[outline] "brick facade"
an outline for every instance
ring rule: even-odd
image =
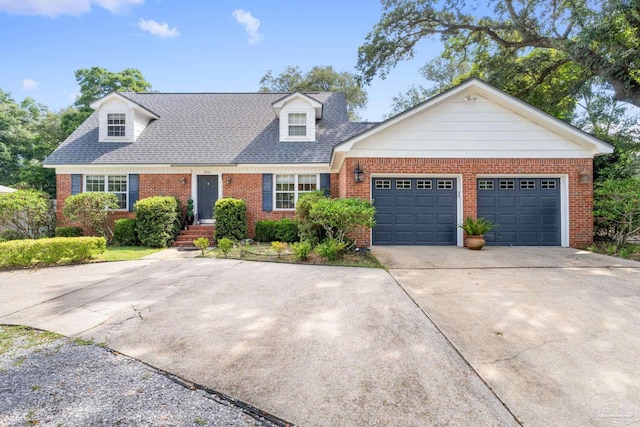
[[[593,223],[592,210],[593,202],[592,159],[575,158],[559,159],[504,159],[498,158],[480,159],[450,158],[446,159],[420,158],[347,158],[339,173],[339,197],[358,197],[368,200],[372,197],[370,183],[372,174],[462,174],[463,216],[476,217],[476,179],[479,174],[509,174],[518,175],[535,174],[540,175],[567,174],[569,187],[569,246],[574,247],[584,247],[593,243]],[[363,183],[355,184],[353,178],[353,172],[358,162],[364,173]],[[370,233],[363,231],[356,236],[359,245],[370,245]]]
[[[462,174],[463,217],[469,216],[476,217],[476,179],[479,174],[511,174],[515,175],[536,174],[567,174],[569,183],[569,199],[570,247],[583,247],[592,243],[593,220],[592,215],[593,196],[592,169],[592,159],[439,159],[425,158],[421,159],[405,158],[347,158],[339,173],[331,176],[331,197],[359,197],[370,201],[370,182],[372,174]],[[224,197],[235,197],[247,202],[249,238],[254,236],[255,224],[257,220],[291,218],[295,216],[295,211],[278,211],[266,212],[262,210],[262,174],[222,174],[221,179]],[[139,199],[157,195],[177,197],[184,206],[191,195],[191,174],[139,174]],[[57,178],[58,225],[68,225],[62,214],[64,200],[71,194],[71,175],[61,173]],[[358,246],[370,246],[370,233],[364,229],[356,235]],[[358,163],[364,172],[363,182],[356,184],[353,179],[353,171]],[[115,219],[134,216],[132,212],[116,212]]]

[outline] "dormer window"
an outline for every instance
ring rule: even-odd
[[[107,137],[126,137],[126,115],[119,113],[114,114],[110,113],[107,116]]]
[[[307,113],[288,113],[288,137],[307,137]]]

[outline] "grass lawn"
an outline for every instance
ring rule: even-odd
[[[13,348],[21,348],[26,349],[38,345],[54,341],[62,337],[61,336],[52,332],[40,331],[21,326],[0,326],[0,356]]]
[[[96,256],[93,260],[100,261],[120,261],[135,260],[162,250],[164,248],[151,248],[139,246],[108,246],[105,252]]]
[[[344,266],[374,268],[384,268],[376,258],[368,251],[362,252],[348,252],[340,259],[333,261],[329,261],[313,252],[311,253],[306,261],[299,261],[295,259],[289,248],[284,251],[280,256],[272,249],[270,244],[266,243],[259,243],[245,247],[242,255],[239,247],[235,247],[228,252],[227,258],[232,259],[240,259],[250,261],[275,262],[299,264]],[[205,256],[220,258],[226,258],[219,248],[214,248],[206,252]]]

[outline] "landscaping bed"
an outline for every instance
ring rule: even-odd
[[[343,254],[342,258],[332,261],[326,259],[312,251],[309,255],[308,259],[304,261],[297,260],[294,256],[290,247],[284,250],[280,255],[272,248],[271,244],[265,243],[256,243],[242,247],[237,245],[228,252],[226,258],[233,259],[239,259],[251,261],[273,262],[303,264],[345,266],[375,268],[384,268],[376,258],[367,250],[357,251],[348,251]],[[205,256],[220,258],[225,258],[225,256],[219,248],[214,248],[205,252]]]
[[[587,250],[598,253],[638,261],[640,261],[640,242],[627,243],[619,247],[610,242],[597,242],[586,248]]]

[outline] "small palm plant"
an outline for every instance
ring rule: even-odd
[[[475,221],[472,217],[468,216],[463,223],[458,226],[463,229],[463,230],[467,236],[481,236],[495,227],[495,225],[490,221],[484,218],[479,218]]]

